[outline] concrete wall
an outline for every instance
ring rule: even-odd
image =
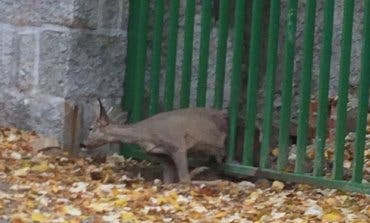
[[[20,128],[33,129],[43,134],[57,137],[61,142],[70,143],[71,131],[71,125],[81,125],[85,130],[92,117],[91,113],[92,101],[97,97],[105,99],[107,104],[118,104],[122,95],[122,84],[125,66],[127,35],[126,31],[128,16],[128,0],[0,0],[0,112],[0,125],[14,125]],[[73,121],[72,113],[74,104],[78,106],[80,112],[83,116],[82,120]],[[74,124],[70,122],[79,122]]]

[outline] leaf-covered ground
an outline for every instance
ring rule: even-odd
[[[370,196],[361,194],[347,193],[330,189],[319,189],[304,185],[285,185],[281,182],[276,181],[271,184],[255,184],[245,181],[237,183],[226,181],[216,181],[212,184],[172,185],[161,184],[159,180],[145,181],[139,177],[127,177],[124,169],[116,166],[145,165],[145,163],[136,163],[118,156],[109,157],[104,163],[86,158],[74,158],[58,150],[40,152],[30,146],[30,142],[38,138],[35,134],[8,128],[0,131],[0,222],[12,222],[16,223],[25,222],[370,222]]]

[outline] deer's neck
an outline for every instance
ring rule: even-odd
[[[105,128],[105,132],[111,140],[112,141],[119,142],[127,144],[134,144],[142,140],[143,140],[142,134],[141,134],[134,128],[130,126],[110,125],[109,126]]]

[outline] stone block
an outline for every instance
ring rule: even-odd
[[[0,123],[4,126],[14,126],[21,129],[30,130],[34,130],[41,134],[49,136],[56,136],[61,142],[63,139],[64,115],[64,99],[50,96],[35,95],[24,94],[14,89],[2,89],[0,92],[0,98],[6,99],[6,101],[0,101]]]
[[[64,1],[56,0],[38,0],[33,2],[36,6],[40,17],[40,21],[42,24],[46,23],[62,25],[69,26],[73,23],[74,19],[73,7],[74,3],[77,0],[62,0]]]
[[[82,33],[74,33],[72,36],[73,40],[71,43],[71,52],[68,64],[69,68],[68,72],[64,78],[65,85],[64,86],[65,97],[70,98],[74,98],[96,96],[103,98],[107,98],[113,96],[118,96],[122,95],[122,84],[125,65],[126,43],[126,39],[124,35],[111,37],[107,36]]]
[[[1,91],[0,94],[1,98],[6,98],[6,101],[0,101],[0,123],[3,125],[8,125],[27,130],[34,130],[38,133],[50,137],[54,137],[64,145],[78,145],[80,140],[79,135],[79,125],[74,126],[70,124],[71,119],[69,119],[72,115],[71,109],[74,104],[65,100],[64,98],[47,95],[37,94],[33,95],[29,94],[24,94],[13,89],[6,91]],[[72,127],[76,127],[76,131],[72,131]]]
[[[0,59],[1,63],[0,70],[2,77],[0,81],[0,87],[3,89],[11,87],[17,87],[19,91],[26,91],[30,90],[33,86],[35,78],[34,75],[35,60],[36,40],[34,33],[20,34],[14,30],[10,29],[3,29],[0,33],[0,53],[1,57]]]
[[[74,27],[81,27],[91,29],[96,29],[98,24],[98,4],[99,0],[74,0],[73,20],[72,25]]]
[[[37,55],[36,54],[36,38],[34,33],[29,34],[19,34],[17,37],[17,46],[18,50],[17,67],[16,76],[14,80],[14,83],[21,92],[30,91],[33,87],[35,83],[36,77],[35,69],[36,63],[35,65]]]
[[[63,96],[63,92],[65,79],[65,75],[68,70],[68,61],[71,49],[70,42],[70,36],[68,33],[53,31],[45,31],[41,33],[40,40],[40,52],[39,75],[39,87],[40,91],[45,93],[50,94],[57,96]]]
[[[122,10],[120,7],[120,1],[122,0],[102,0],[102,4],[101,8],[102,12],[101,21],[101,28],[112,29],[118,29],[120,26],[120,18],[122,14]]]
[[[29,96],[27,95],[22,101],[23,106],[27,107],[28,119],[23,120],[26,127],[32,127],[32,129],[46,136],[51,136],[55,137],[62,142],[63,140],[64,119],[65,115],[65,100],[60,97],[41,95]]]
[[[19,26],[25,26],[30,25],[35,26],[39,26],[46,23],[49,24],[56,24],[70,27],[74,27],[96,29],[97,25],[98,9],[98,0],[40,0],[0,0],[0,22],[12,24]]]
[[[78,144],[88,135],[88,129],[92,122],[96,117],[94,110],[97,103],[95,100],[82,99],[76,102],[65,100],[64,98],[40,94],[24,94],[14,89],[0,89],[0,97],[7,100],[0,100],[0,126],[14,126],[21,129],[28,130],[34,130],[38,133],[48,137],[55,137],[63,146],[63,148],[70,149],[75,153],[79,151]],[[108,108],[112,106],[119,106],[120,97],[103,100],[104,104]],[[110,145],[106,148],[112,148]]]
[[[75,0],[32,0],[34,1],[26,0],[2,0],[0,3],[0,21],[6,23],[13,24],[19,26],[28,26],[26,25],[39,26],[44,23],[59,24],[69,25],[73,23],[73,4]]]
[[[121,21],[121,29],[123,30],[127,30],[128,26],[129,10],[129,0],[121,0],[121,4],[120,8],[122,12]]]
[[[13,80],[15,75],[16,67],[16,49],[14,46],[16,45],[16,41],[15,37],[16,33],[14,30],[9,29],[5,30],[6,29],[0,29],[0,71],[1,75],[0,82],[0,89],[5,89],[12,85],[14,85]]]
[[[7,87],[9,88],[0,88],[0,126],[15,126],[23,129],[30,130],[34,126],[30,126],[27,121],[30,119],[29,107],[24,103],[23,98],[24,100],[24,95],[21,94],[14,88]]]
[[[1,0],[0,3],[0,22],[13,24],[21,26],[30,25],[40,25],[40,21],[39,6],[39,1],[19,0]]]

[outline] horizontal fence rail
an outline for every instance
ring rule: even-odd
[[[192,106],[212,106],[217,109],[228,108],[229,124],[226,161],[222,167],[226,173],[234,175],[254,175],[295,182],[310,183],[315,185],[359,192],[370,194],[369,176],[364,174],[364,165],[370,163],[365,154],[367,119],[369,111],[370,59],[370,0],[358,1],[344,0],[343,4],[339,67],[338,83],[333,83],[331,78],[333,27],[336,0],[323,0],[322,20],[317,18],[317,0],[307,0],[301,5],[295,0],[286,0],[284,5],[280,0],[255,0],[250,4],[244,0],[226,1],[202,0],[200,5],[197,1],[189,0],[185,1],[173,0],[167,6],[163,0],[141,1],[130,0],[127,69],[125,75],[123,105],[129,112],[131,122],[135,122],[159,112]],[[349,97],[349,90],[351,73],[352,43],[355,4],[363,4],[362,41],[361,63],[357,93],[357,113],[352,165],[350,172],[344,165],[347,148],[345,139],[349,131],[346,126]],[[317,21],[322,21],[318,72],[315,76],[313,70],[315,52],[314,45]],[[122,150],[125,155],[143,157],[141,150],[126,147]],[[332,84],[338,84],[337,99],[329,96],[329,89]],[[303,15],[303,37],[297,36],[297,25]],[[302,56],[297,51],[297,38],[302,38]],[[293,109],[295,99],[293,93],[298,90],[298,105],[296,110]],[[318,92],[312,91],[314,78],[317,78]],[[281,106],[278,110],[274,103],[277,96],[281,101]],[[302,68],[295,67],[297,59],[302,62]],[[295,113],[298,117],[297,123],[291,122]],[[299,7],[304,7],[304,14],[300,13]],[[146,74],[150,84],[145,86]],[[333,158],[328,156],[331,150]],[[308,156],[313,151],[314,156]],[[283,41],[278,40],[281,35]]]

